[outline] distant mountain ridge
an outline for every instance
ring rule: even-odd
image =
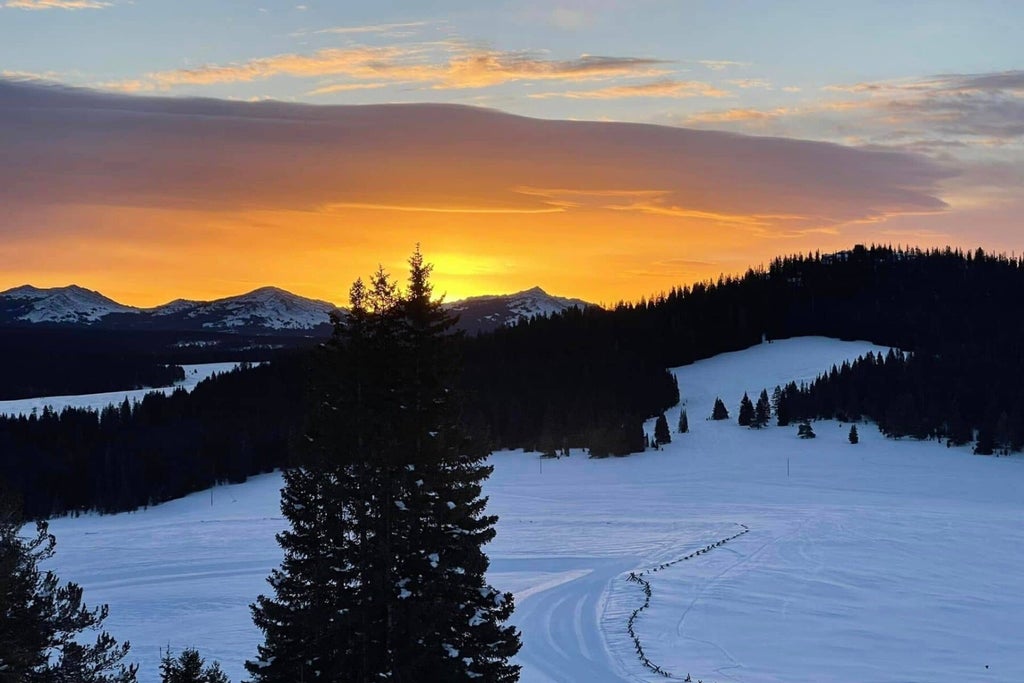
[[[95,323],[111,313],[136,313],[138,309],[120,304],[95,291],[73,285],[59,288],[41,289],[26,284],[0,293],[0,321],[10,318],[31,323],[83,324]]]
[[[445,304],[446,308],[453,313],[459,315],[461,328],[471,333],[488,331],[515,324],[521,320],[528,319],[537,315],[546,317],[576,307],[583,309],[595,305],[579,299],[560,297],[549,294],[538,286],[527,290],[506,295],[486,295],[471,297]]]
[[[156,307],[142,308],[121,304],[95,291],[74,285],[47,289],[24,285],[0,292],[0,326],[48,325],[93,327],[107,329],[162,330],[317,336],[329,333],[331,312],[340,309],[330,302],[303,297],[276,287],[262,287],[244,294],[210,301],[177,299]],[[577,306],[583,308],[591,305],[585,301],[549,295],[540,286],[512,294],[479,296],[444,304],[447,309],[460,316],[459,327],[471,333],[493,330],[537,315],[546,316]]]

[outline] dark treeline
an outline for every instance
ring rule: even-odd
[[[894,438],[940,439],[951,445],[964,445],[976,440],[975,452],[980,454],[1007,453],[1024,449],[1024,389],[1018,380],[1024,372],[1024,358],[1018,349],[1008,346],[992,355],[979,355],[964,349],[937,354],[924,351],[906,354],[891,351],[887,354],[867,354],[851,363],[845,363],[820,376],[812,383],[798,387],[794,382],[781,390],[779,411],[790,420],[819,417],[855,421],[866,418],[876,422],[883,433]],[[985,344],[986,351],[993,352],[995,347]]]
[[[1017,449],[1024,426],[1024,402],[1015,381],[1024,369],[1024,351],[1016,344],[1024,332],[1020,301],[1024,288],[1024,266],[1018,259],[952,250],[928,251],[857,247],[846,253],[784,257],[741,276],[680,288],[652,300],[618,306],[613,310],[575,310],[462,341],[463,423],[489,448],[557,449],[587,447],[593,455],[623,454],[644,449],[643,419],[656,416],[678,400],[678,389],[665,369],[770,339],[812,334],[866,340],[914,352],[906,360],[873,359],[835,372],[800,394],[794,416],[865,416],[876,420],[892,435],[941,436],[959,442],[972,439],[971,428]],[[299,354],[201,385],[192,396],[150,397],[135,409],[123,407],[96,417],[79,411],[0,421],[0,474],[22,493],[32,516],[82,509],[121,510],[178,496],[217,481],[233,481],[288,463],[290,442],[303,433],[304,395],[310,356]]]
[[[33,416],[0,416],[0,481],[21,495],[26,516],[36,518],[78,511],[116,512],[158,503],[223,482],[240,482],[249,476],[292,464],[297,439],[303,438],[308,405],[306,392],[321,351],[281,355],[273,362],[220,375],[199,384],[190,394],[181,389],[167,396],[154,392],[135,404],[125,402],[98,412],[84,409],[46,410]],[[595,454],[624,454],[644,449],[643,417],[679,400],[673,378],[662,368],[646,368],[627,358],[599,354],[597,346],[560,360],[574,372],[570,376],[554,357],[538,362],[525,355],[508,357],[504,370],[517,381],[490,391],[472,383],[495,378],[481,340],[465,340],[464,355],[473,358],[462,381],[474,388],[461,417],[482,447],[591,447]],[[559,389],[559,377],[579,377],[572,390]],[[544,428],[544,442],[537,440]]]
[[[167,386],[184,377],[182,369],[148,352],[139,352],[119,344],[104,344],[109,340],[107,335],[76,334],[72,335],[54,330],[38,330],[10,328],[0,332],[0,400],[110,391],[132,388]]]
[[[672,402],[674,389],[658,371],[771,339],[813,335],[866,340],[911,352],[860,364],[855,371],[838,369],[794,399],[794,417],[869,416],[893,436],[942,437],[961,444],[973,439],[972,430],[979,430],[979,453],[1004,448],[1019,450],[1024,439],[1024,389],[1016,379],[1024,375],[1024,317],[1021,313],[1024,290],[1024,260],[977,251],[901,249],[859,246],[840,253],[797,255],[774,260],[768,268],[677,289],[647,301],[617,306],[614,311],[574,310],[548,319],[539,318],[477,341],[469,352],[496,359],[494,363],[474,363],[471,384],[488,414],[486,422],[497,445],[550,448],[552,444],[591,445],[602,435],[579,428],[581,424],[620,426],[622,414],[650,416]],[[605,404],[607,390],[626,391],[614,405]],[[608,359],[601,352],[611,350],[612,367],[597,366]],[[633,384],[616,375],[634,373]],[[578,416],[603,416],[590,422]],[[625,434],[636,434],[629,423]]]
[[[0,400],[103,392],[139,388],[168,386],[184,376],[176,365],[215,362],[272,360],[289,349],[308,347],[313,343],[310,339],[295,336],[243,335],[222,333],[151,331],[117,331],[95,328],[43,326],[4,327],[0,331]]]
[[[552,319],[537,318],[524,324],[466,340],[463,346],[464,368],[462,387],[468,397],[463,419],[492,448],[522,448],[552,452],[568,448],[588,447],[594,456],[622,455],[643,450],[646,444],[642,422],[678,402],[679,394],[674,378],[656,358],[620,346],[614,329],[602,324],[608,312],[571,310]]]
[[[200,384],[191,394],[180,389],[168,396],[153,392],[134,405],[127,402],[97,412],[83,409],[65,409],[58,414],[49,410],[27,417],[0,416],[0,480],[21,496],[26,517],[36,518],[88,509],[109,512],[128,510],[179,497],[221,482],[242,482],[246,477],[289,464],[290,443],[299,432],[303,408],[306,356],[292,355],[275,362],[219,375]]]

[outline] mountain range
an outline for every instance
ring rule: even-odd
[[[275,287],[263,287],[244,294],[210,301],[177,299],[161,306],[142,308],[124,305],[98,292],[75,285],[47,289],[25,285],[0,292],[0,326],[47,326],[119,329],[317,336],[328,333],[330,326],[330,313],[339,308],[330,302],[306,298]],[[538,315],[546,316],[573,307],[591,306],[583,300],[551,296],[538,286],[518,293],[472,297],[444,305],[459,316],[459,328],[471,333],[493,330]]]

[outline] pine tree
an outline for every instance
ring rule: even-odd
[[[749,427],[753,424],[754,416],[754,406],[745,392],[740,403],[738,418],[738,424],[741,426],[745,426]]]
[[[685,409],[682,409],[680,413],[678,424],[678,432],[682,434],[683,433],[688,433],[689,430],[687,414]]]
[[[763,389],[757,401],[754,411],[754,415],[751,426],[758,429],[768,426],[771,415],[771,410],[767,391]]]
[[[61,683],[75,681],[91,683],[135,683],[137,666],[121,664],[128,653],[129,643],[120,644],[105,631],[100,631],[93,643],[85,642],[81,636],[87,630],[99,630],[109,613],[106,604],[90,610],[82,603],[83,588],[72,582],[61,584],[54,571],[41,571],[39,565],[53,556],[56,543],[45,522],[36,522],[34,535],[27,538],[21,536],[23,521],[18,506],[0,495],[0,683]]]
[[[723,401],[718,397],[716,397],[712,415],[712,420],[724,420],[729,418],[729,414]]]
[[[381,269],[367,287],[357,280],[350,293],[351,308],[346,320],[335,320],[335,334],[321,362],[300,466],[286,471],[281,508],[291,527],[278,536],[286,557],[269,578],[275,597],[261,596],[253,607],[254,621],[266,635],[257,660],[245,663],[254,683],[313,681],[517,680],[519,667],[508,662],[521,645],[515,628],[504,625],[513,610],[512,594],[499,592],[484,581],[489,562],[481,547],[494,537],[495,516],[485,515],[481,484],[492,471],[484,462],[486,450],[470,442],[461,431],[452,383],[457,370],[450,316],[431,295],[430,270],[417,249],[411,258],[409,287],[402,295]]]
[[[792,403],[793,397],[797,392],[795,383],[791,383],[784,389],[780,389],[779,397],[774,406],[778,426],[787,426],[791,423]]]
[[[161,683],[231,683],[216,661],[208,666],[197,650],[192,648],[186,648],[178,657],[174,657],[169,647],[161,659],[160,671],[161,675]]]
[[[802,439],[807,439],[816,438],[816,434],[815,434],[811,425],[808,421],[804,421],[799,424],[798,429],[798,437]]]
[[[672,442],[667,420],[664,413],[661,413],[656,420],[654,436],[655,443],[660,446]]]
[[[851,425],[851,427],[848,438],[851,444],[855,444],[859,443],[859,437],[856,425]]]

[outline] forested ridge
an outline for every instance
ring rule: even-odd
[[[793,387],[801,396],[793,405],[808,417],[870,417],[893,435],[949,438],[957,444],[991,431],[995,448],[1019,449],[1024,433],[1024,395],[1018,387],[1024,366],[1024,352],[1016,344],[1023,331],[1024,263],[1018,258],[947,249],[930,251],[859,246],[845,252],[788,256],[741,275],[682,287],[644,301],[617,305],[613,310],[577,309],[460,342],[463,370],[460,386],[467,396],[461,419],[484,447],[552,450],[584,446],[596,454],[623,454],[645,448],[642,420],[657,415],[678,400],[678,390],[666,369],[771,339],[813,334],[865,340],[910,351],[837,369],[810,387]],[[292,441],[302,433],[309,356],[296,352],[264,366],[220,377],[197,388],[192,396],[181,392],[95,415],[81,411],[0,420],[0,475],[24,495],[27,512],[36,516],[83,509],[122,510],[175,497],[218,481],[233,481],[289,463]]]

